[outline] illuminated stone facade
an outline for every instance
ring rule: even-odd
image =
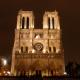
[[[34,15],[32,11],[19,11],[17,18],[17,26],[15,30],[14,47],[13,45],[12,60],[11,71],[12,75],[19,75],[23,74],[28,75],[34,75],[36,74],[44,76],[59,75],[63,75],[65,70],[64,61],[64,55],[62,47],[61,35],[61,31],[60,26],[58,13],[57,11],[51,12],[45,12],[43,16],[43,29],[35,29],[34,24]]]

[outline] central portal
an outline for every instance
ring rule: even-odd
[[[41,76],[41,70],[36,70],[36,75]]]

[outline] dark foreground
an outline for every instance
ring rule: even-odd
[[[73,76],[54,76],[48,77],[44,76],[46,77],[38,76],[0,76],[0,80],[80,80],[80,76],[75,77]]]

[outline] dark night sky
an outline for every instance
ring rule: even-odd
[[[55,9],[59,12],[61,25],[62,31],[63,41],[63,45],[65,53],[65,60],[66,62],[71,61],[78,61],[76,62],[80,63],[80,58],[79,60],[80,56],[80,1],[78,0],[1,0],[0,3],[0,38],[1,36],[0,41],[0,55],[3,56],[4,56],[10,59],[11,57],[11,53],[13,44],[14,36],[14,30],[16,26],[16,20],[17,14],[20,9],[25,10],[30,10],[34,11],[35,19],[35,24],[36,28],[41,27],[42,27],[42,17],[44,16],[42,16],[45,11],[54,11]]]

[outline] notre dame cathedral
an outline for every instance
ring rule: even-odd
[[[32,11],[24,11],[20,10],[17,16],[17,26],[15,30],[14,44],[13,47],[12,56],[12,60],[11,71],[12,75],[16,76],[16,75],[18,76],[23,74],[28,75],[34,75],[39,74],[43,76],[53,76],[64,75],[65,69],[64,58],[64,54],[62,44],[61,36],[61,32],[59,20],[59,16],[57,11],[50,12],[46,11],[43,16],[43,28],[41,29],[35,29],[34,22],[34,15]]]

